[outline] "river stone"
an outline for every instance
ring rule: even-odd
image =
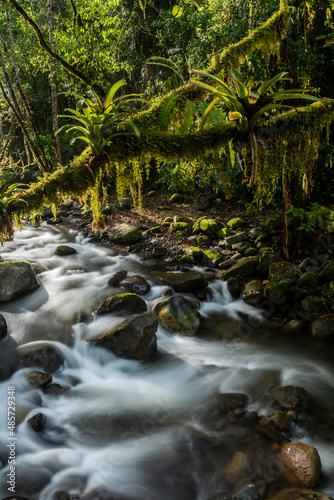
[[[330,302],[334,302],[334,281],[330,281],[322,286],[321,288],[321,292],[324,297],[327,298]]]
[[[148,293],[151,289],[151,285],[148,283],[146,279],[138,275],[136,275],[129,277],[129,276],[120,282],[120,286],[127,289],[128,290],[133,293],[139,294],[140,295],[144,295]]]
[[[287,488],[277,493],[274,497],[270,497],[269,500],[333,500],[329,496],[323,493],[315,491],[309,489],[293,488]]]
[[[234,235],[226,237],[226,239],[225,240],[228,245],[228,246],[232,247],[232,245],[243,242],[248,240],[248,237],[247,232],[241,232]]]
[[[264,292],[266,298],[270,299],[275,304],[281,305],[292,297],[299,283],[299,279],[302,273],[299,268],[286,261],[279,261],[281,262],[276,262],[270,265],[269,272],[269,280]]]
[[[105,348],[111,351],[118,357],[129,359],[146,360],[151,359],[155,354],[157,350],[157,339],[155,334],[158,327],[158,320],[153,313],[145,313],[132,318],[128,319],[119,324],[118,326],[105,335],[99,335],[89,341],[94,344]]]
[[[322,316],[311,323],[311,333],[313,338],[324,340],[330,340],[334,338],[334,314],[328,314],[323,316]]]
[[[168,273],[161,271],[153,271],[152,274],[158,284],[170,286],[172,288],[177,292],[190,292],[207,286],[208,283],[206,278],[201,274],[196,272],[176,273]]]
[[[230,220],[229,220],[227,224],[227,226],[233,229],[237,229],[243,226],[244,225],[244,221],[240,218],[234,218]]]
[[[5,318],[1,313],[0,316],[0,340],[1,340],[7,336],[7,323]]]
[[[248,233],[248,236],[251,241],[255,241],[263,232],[263,230],[259,227],[255,227],[251,229],[250,229]]]
[[[302,333],[307,331],[309,326],[307,322],[301,319],[296,318],[298,319],[293,319],[289,321],[284,325],[283,330],[285,333],[290,334],[295,334]]]
[[[248,401],[248,395],[241,393],[222,393],[217,396],[217,401],[219,412],[224,415],[230,411],[234,411],[238,409],[243,409],[247,405]]]
[[[16,368],[18,355],[17,354],[17,344],[15,340],[9,335],[5,337],[0,341],[0,380],[7,378],[11,375]]]
[[[232,245],[232,250],[237,251],[242,253],[246,251],[247,249],[251,247],[251,243],[249,241],[245,241],[243,242],[237,243]]]
[[[55,251],[55,254],[59,256],[63,256],[72,255],[77,253],[77,250],[72,247],[65,245],[61,245],[57,247]]]
[[[270,391],[271,394],[280,407],[284,410],[294,410],[298,412],[303,412],[308,408],[309,404],[309,395],[307,391],[301,387],[297,387],[289,385],[280,387],[279,386],[273,387]]]
[[[320,312],[321,311],[327,309],[327,302],[325,298],[320,296],[310,295],[308,295],[302,300],[301,305],[303,310],[307,312],[314,313]]]
[[[54,383],[43,387],[42,389],[43,393],[54,397],[65,393],[69,391],[70,389],[70,387],[61,385],[56,383]]]
[[[139,314],[145,312],[147,308],[146,303],[144,299],[138,295],[133,293],[125,293],[123,294],[117,294],[104,300],[97,309],[96,314],[99,315],[116,312],[122,311],[126,312],[130,314]]]
[[[131,208],[132,204],[132,199],[128,197],[122,197],[124,198],[117,199],[114,204],[114,207],[122,210],[129,209]]]
[[[257,268],[257,272],[261,274],[267,273],[268,272],[271,265],[272,264],[276,262],[283,260],[280,256],[269,251],[265,251],[261,256]]]
[[[179,193],[174,193],[170,198],[170,200],[169,198],[170,203],[176,203],[174,204],[182,203],[182,195],[178,194]]]
[[[225,476],[230,482],[234,483],[241,480],[246,478],[250,470],[250,462],[247,456],[244,452],[240,451],[236,451],[232,457],[227,465],[225,472]]]
[[[204,251],[203,260],[203,265],[217,267],[219,263],[223,260],[223,258],[220,252],[216,250],[208,250]]]
[[[325,282],[327,282],[334,281],[334,262],[332,261],[328,263],[327,263],[323,270],[319,273],[320,278]]]
[[[109,278],[108,282],[108,286],[113,287],[114,287],[118,286],[121,281],[125,279],[127,275],[127,271],[125,270],[119,270],[113,275]]]
[[[53,378],[52,378],[51,374],[35,370],[25,374],[25,378],[31,388],[36,388],[43,387],[48,384],[52,383]]]
[[[246,284],[243,291],[242,296],[243,301],[247,303],[247,304],[254,305],[254,306],[258,305],[262,302],[264,295],[264,290],[263,285],[261,280],[252,280]]]
[[[33,345],[29,344],[19,347],[18,352],[18,368],[29,367],[36,367],[50,373],[57,371],[65,363],[63,358],[53,345],[46,343],[40,343],[36,344],[34,343]]]
[[[258,257],[243,257],[227,271],[224,278],[227,280],[231,277],[238,277],[247,276],[253,274],[256,270],[258,262]]]
[[[239,296],[241,291],[241,285],[240,281],[236,278],[232,277],[227,280],[227,286],[229,293],[233,296]]]
[[[189,256],[193,257],[195,260],[200,261],[203,257],[203,251],[197,247],[189,247],[185,249],[185,253]]]
[[[286,413],[281,410],[273,410],[266,415],[262,417],[258,425],[259,425],[258,429],[275,441],[280,438],[281,431],[285,430],[289,424],[289,420]]]
[[[291,441],[281,446],[281,457],[283,465],[284,465],[283,472],[287,480],[293,484],[305,487],[307,488],[316,486],[319,481],[321,470],[321,461],[318,452],[314,446],[297,441]]]
[[[0,301],[9,301],[29,292],[34,290],[40,286],[35,274],[30,264],[25,261],[5,261],[0,263]]]
[[[299,286],[303,288],[304,287],[312,288],[312,289],[316,288],[319,284],[319,278],[317,274],[313,272],[305,272],[300,278]]]
[[[28,425],[36,432],[38,433],[42,431],[45,426],[46,422],[46,418],[44,414],[40,412],[35,415],[27,420]]]
[[[113,228],[107,238],[113,243],[126,245],[135,243],[141,240],[142,234],[138,227],[126,223],[122,223],[117,225]]]
[[[198,300],[191,300],[181,295],[173,295],[158,301],[154,306],[152,311],[159,319],[165,329],[172,333],[182,333],[188,335],[194,335],[200,325],[200,315],[198,311],[200,304]]]

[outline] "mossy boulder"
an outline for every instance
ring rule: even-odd
[[[153,308],[153,312],[159,319],[165,329],[172,333],[180,333],[188,335],[194,335],[200,324],[200,315],[198,311],[200,306],[199,300],[191,300],[179,294],[162,299],[156,303]]]
[[[174,204],[182,203],[183,198],[181,194],[176,193],[172,195],[169,200],[171,204],[172,203],[176,203]]]
[[[244,256],[246,257],[250,256],[254,256],[257,255],[257,250],[253,247],[248,247],[244,252]]]
[[[302,287],[307,287],[312,289],[316,288],[319,284],[319,278],[317,274],[313,272],[306,272],[300,277],[299,286]]]
[[[144,299],[138,295],[134,293],[125,293],[123,294],[117,294],[113,296],[108,298],[102,302],[96,311],[96,314],[100,315],[105,314],[116,312],[125,312],[131,314],[139,314],[145,312],[147,308],[146,303]]]
[[[225,238],[233,233],[233,230],[231,228],[225,227],[219,230],[217,235],[218,239],[223,239]]]
[[[122,223],[117,225],[113,228],[108,236],[109,241],[118,244],[127,245],[135,243],[141,240],[142,234],[138,227],[126,223]]]
[[[252,257],[244,257],[238,260],[227,272],[224,277],[227,280],[232,277],[239,277],[248,276],[254,273],[258,264],[258,256]]]
[[[248,237],[247,232],[244,231],[239,233],[226,237],[225,242],[231,247],[235,244],[249,240],[248,239]]]
[[[334,340],[334,314],[327,314],[320,317],[311,323],[311,333],[314,338],[322,340]]]
[[[334,281],[334,261],[330,261],[332,262],[327,263],[324,268],[320,273],[319,275],[321,279],[325,282],[327,282]]]
[[[4,261],[0,263],[0,301],[4,302],[12,300],[36,289],[40,286],[36,276],[29,262],[23,261]]]
[[[153,313],[145,313],[124,321],[108,333],[104,335],[96,336],[89,341],[97,346],[102,347],[113,352],[118,357],[128,359],[133,359],[145,361],[153,358],[157,350],[157,342],[156,333],[158,326],[158,320]]]
[[[327,298],[330,302],[334,302],[334,281],[332,281],[325,284],[321,287],[321,292],[323,296]]]
[[[237,229],[243,226],[244,224],[244,223],[243,219],[239,218],[233,218],[228,221],[227,226],[233,229]]]
[[[265,288],[265,297],[271,300],[275,304],[280,305],[291,299],[299,285],[299,279],[302,273],[300,269],[287,261],[279,261],[281,262],[276,262],[270,265],[269,272],[269,281]]]
[[[245,303],[255,306],[258,305],[262,302],[264,295],[264,290],[263,285],[261,280],[252,280],[246,284],[242,294],[242,298]]]
[[[207,236],[215,237],[218,233],[220,228],[218,223],[214,220],[210,218],[206,217],[204,217],[199,219],[194,223],[193,230],[194,234],[198,234],[201,233]]]
[[[261,256],[257,268],[257,272],[261,274],[264,274],[268,272],[270,267],[273,263],[281,261],[282,259],[279,255],[275,254],[271,251],[265,251]]]
[[[217,267],[220,262],[222,262],[223,258],[220,252],[216,250],[205,250],[203,256],[203,263],[206,265],[210,266]]]
[[[197,261],[201,261],[203,257],[203,252],[200,248],[196,247],[187,247],[185,251],[187,255],[192,257]]]
[[[181,235],[187,234],[185,235],[190,235],[192,232],[187,222],[175,222],[171,224],[169,230],[167,230],[171,233],[175,233],[178,234],[180,231]]]
[[[77,253],[77,250],[74,248],[67,245],[61,245],[57,247],[55,251],[55,254],[59,256],[65,256],[72,255]]]
[[[302,301],[301,306],[302,304],[302,309],[307,312],[316,313],[326,309],[327,307],[327,302],[325,298],[320,296],[311,295],[307,295]]]
[[[153,271],[152,274],[154,277],[157,284],[161,284],[169,286],[177,292],[191,292],[207,286],[208,282],[206,278],[201,274],[196,272],[174,273],[168,273],[161,271]]]
[[[210,246],[212,242],[211,238],[209,236],[201,235],[197,237],[197,243],[200,245],[206,246]]]

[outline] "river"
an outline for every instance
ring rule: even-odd
[[[9,451],[8,443],[15,443],[15,493],[33,500],[48,500],[68,498],[151,500],[217,500],[248,484],[257,484],[262,498],[268,498],[276,491],[281,480],[275,457],[275,447],[269,438],[259,433],[253,422],[257,415],[264,415],[270,410],[272,399],[268,390],[274,385],[293,385],[305,388],[312,397],[311,412],[293,423],[288,436],[315,445],[321,457],[323,474],[318,489],[334,496],[334,385],[333,348],[304,338],[286,338],[280,330],[262,322],[259,312],[241,301],[232,299],[223,281],[211,281],[209,298],[201,304],[202,325],[196,337],[171,335],[159,328],[157,333],[159,357],[156,362],[146,363],[116,358],[113,354],[86,342],[91,336],[110,330],[121,318],[114,315],[97,316],[93,313],[99,303],[117,290],[107,286],[108,278],[122,268],[150,279],[151,267],[134,255],[126,255],[117,249],[89,243],[81,234],[58,227],[44,225],[35,228],[26,227],[15,235],[15,241],[6,243],[0,253],[5,260],[28,260],[37,270],[42,287],[18,300],[1,304],[1,313],[5,316],[10,334],[19,345],[47,340],[56,347],[65,359],[65,366],[53,374],[53,382],[71,388],[68,392],[54,397],[36,389],[28,389],[24,375],[32,369],[22,368],[0,383],[1,408],[0,423],[0,455],[2,466],[0,473],[0,498],[8,497]],[[248,395],[248,405],[239,416],[217,416],[217,394],[243,393]],[[7,420],[8,387],[14,387],[18,426],[15,430],[15,441],[9,439]],[[149,310],[157,299],[165,294],[166,286],[154,286],[144,298]],[[42,432],[37,433],[26,422],[39,411],[45,415],[46,423]],[[230,461],[237,451],[249,458],[246,466],[236,474]],[[64,257],[55,256],[56,246],[66,243],[77,250],[76,254]],[[244,330],[239,313],[252,318],[251,324],[259,326]],[[61,490],[70,495],[61,497]]]

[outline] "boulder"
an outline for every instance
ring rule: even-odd
[[[146,294],[151,290],[151,286],[147,281],[146,279],[138,275],[136,275],[129,277],[129,276],[120,282],[120,286],[128,290],[133,293],[141,295],[145,295]]]
[[[321,292],[323,296],[329,300],[329,301],[334,303],[334,281],[330,281],[322,286],[321,288]]]
[[[297,318],[298,319],[293,319],[289,321],[284,325],[283,330],[285,333],[290,334],[296,334],[303,333],[308,331],[309,324],[305,321]]]
[[[40,412],[35,415],[27,420],[28,425],[36,432],[38,433],[42,431],[43,430],[46,423],[46,418],[44,414]]]
[[[59,395],[63,394],[69,391],[70,389],[70,387],[61,385],[56,383],[54,383],[43,387],[42,389],[43,393],[51,396],[55,397]]]
[[[248,233],[248,237],[251,241],[255,241],[263,232],[263,230],[259,227],[255,227],[251,229],[250,229]]]
[[[63,256],[72,255],[77,253],[77,251],[75,248],[65,245],[61,245],[57,247],[55,251],[55,254],[59,256]]]
[[[279,492],[274,496],[269,498],[269,500],[333,500],[329,496],[323,493],[315,491],[309,489],[293,488],[287,488]]]
[[[225,471],[225,475],[229,482],[236,483],[237,481],[241,481],[246,479],[249,474],[251,468],[250,466],[250,462],[247,456],[244,452],[240,451],[236,451],[228,463]]]
[[[132,199],[128,197],[122,197],[124,198],[117,199],[114,204],[114,207],[118,209],[124,210],[129,209],[132,207]]]
[[[27,344],[19,347],[18,352],[18,368],[29,367],[36,367],[50,373],[57,371],[64,363],[64,359],[57,350],[52,344],[45,343],[41,343],[35,344]]]
[[[239,296],[241,291],[241,285],[240,281],[236,278],[232,277],[233,278],[229,278],[227,282],[227,286],[229,293],[233,296]]]
[[[235,264],[229,269],[225,275],[225,279],[227,280],[232,277],[240,277],[247,276],[253,274],[256,270],[258,263],[258,257],[254,256],[255,257],[244,257],[239,259],[236,264]]]
[[[262,417],[258,425],[257,429],[268,436],[268,437],[274,441],[280,440],[281,436],[281,432],[286,429],[289,423],[289,420],[285,412],[278,410],[273,410],[266,415]]]
[[[161,271],[154,271],[150,274],[155,278],[156,283],[169,286],[177,292],[191,292],[198,289],[205,287],[208,283],[206,278],[201,274],[196,272],[176,273],[168,273]]]
[[[244,231],[227,237],[226,238],[225,240],[228,245],[228,246],[232,247],[232,245],[243,242],[248,241],[248,237],[247,232]]]
[[[17,363],[17,344],[15,340],[9,335],[3,338],[0,342],[0,380],[6,379],[15,371]]]
[[[321,461],[318,452],[314,446],[297,441],[291,441],[281,446],[281,459],[283,466],[283,474],[290,483],[308,488],[316,486],[319,480],[321,469]]]
[[[271,388],[270,392],[279,406],[284,410],[294,410],[298,412],[303,412],[308,408],[309,404],[309,395],[307,391],[301,387],[297,387],[289,385],[280,387],[278,386]]]
[[[139,314],[145,312],[147,308],[146,303],[144,299],[138,295],[133,293],[125,293],[123,294],[117,294],[108,298],[101,303],[96,312],[99,315],[122,311],[131,314]]]
[[[104,335],[99,335],[89,341],[97,346],[103,347],[111,351],[118,357],[129,359],[146,360],[150,359],[156,354],[157,348],[157,339],[155,334],[158,327],[158,320],[153,313],[145,313],[124,321],[108,333]]]
[[[307,295],[302,301],[301,305],[303,310],[307,312],[314,313],[320,312],[321,311],[327,309],[327,302],[325,298],[324,297],[312,295]]]
[[[217,267],[219,263],[223,260],[223,258],[220,252],[216,250],[206,250],[204,251],[203,260],[203,264],[209,266]]]
[[[40,286],[36,276],[30,264],[25,261],[5,261],[0,263],[0,301],[9,301],[36,289]]]
[[[320,273],[319,275],[321,279],[325,282],[327,282],[334,281],[334,262],[332,261],[328,263],[327,263],[324,268]]]
[[[7,336],[7,323],[5,318],[1,313],[0,316],[0,340],[1,340]]]
[[[198,234],[200,233],[210,237],[214,237],[218,234],[220,227],[218,223],[214,220],[210,218],[206,217],[204,217],[199,219],[194,223],[193,230],[194,234]]]
[[[282,260],[282,258],[278,255],[270,251],[266,251],[261,254],[261,255],[258,266],[257,267],[257,272],[261,274],[264,274],[268,272],[271,265],[272,264],[274,263]]]
[[[117,287],[121,281],[125,279],[127,275],[127,271],[125,270],[119,270],[113,275],[109,278],[108,282],[108,286],[115,287]]]
[[[200,324],[200,315],[198,311],[200,304],[198,300],[191,300],[181,295],[174,295],[158,301],[154,306],[152,311],[159,319],[165,329],[172,333],[182,333],[188,335],[194,335]]]
[[[172,195],[169,200],[171,204],[172,203],[176,203],[174,204],[182,203],[182,195],[181,195],[177,193],[176,193]]]
[[[243,291],[242,296],[243,301],[249,304],[254,306],[258,305],[262,302],[264,295],[264,290],[263,285],[261,280],[252,280],[246,284]]]
[[[269,281],[265,288],[265,297],[271,300],[275,304],[280,305],[291,299],[299,284],[299,279],[302,273],[299,268],[288,262],[284,261],[276,262],[270,265],[269,272]]]
[[[35,370],[25,374],[25,378],[31,388],[39,388],[49,384],[52,383],[53,378],[50,374]]]
[[[227,226],[233,229],[237,229],[243,226],[244,225],[244,221],[240,218],[234,218],[230,220],[229,220],[227,224]]]
[[[186,254],[194,258],[195,260],[200,261],[202,260],[203,256],[203,251],[197,247],[189,247],[185,249]]]
[[[306,272],[300,277],[299,286],[303,288],[305,287],[313,289],[317,287],[319,284],[319,279],[318,275],[314,272]]]
[[[251,243],[249,241],[245,241],[243,242],[237,243],[232,245],[232,250],[242,253],[243,253],[251,247]]]
[[[334,314],[327,314],[320,317],[311,323],[311,333],[313,338],[324,340],[329,340],[334,339]]]
[[[135,243],[141,240],[142,234],[138,227],[126,223],[122,223],[117,225],[113,228],[107,238],[112,242],[118,244],[127,245]]]

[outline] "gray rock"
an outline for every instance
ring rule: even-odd
[[[318,262],[315,258],[307,257],[300,263],[299,267],[305,272],[315,272],[319,270],[318,263]]]
[[[57,247],[55,251],[55,254],[59,256],[64,256],[76,254],[77,252],[75,248],[65,245],[61,245]]]
[[[255,241],[263,232],[261,228],[259,227],[253,227],[248,233],[248,237],[251,241]]]
[[[227,280],[231,277],[238,277],[247,276],[253,274],[256,270],[258,263],[258,259],[255,255],[254,257],[244,257],[239,259],[237,263],[230,268],[225,275],[225,279]]]
[[[313,338],[324,340],[330,340],[334,338],[334,314],[327,314],[317,319],[311,323],[311,333]]]
[[[25,261],[5,261],[0,263],[0,301],[9,301],[36,289],[40,286],[36,276],[30,264]]]
[[[289,385],[280,387],[279,386],[273,387],[270,391],[271,394],[280,407],[284,410],[294,410],[298,412],[302,412],[308,409],[309,403],[309,395],[307,391],[302,388]]]
[[[130,224],[123,223],[115,226],[111,231],[112,232],[108,235],[108,239],[112,242],[119,244],[123,244],[126,245],[135,243],[141,240],[142,234],[138,227],[134,226]]]
[[[113,287],[114,287],[118,286],[121,281],[125,279],[127,275],[127,271],[125,270],[119,270],[113,275],[109,278],[108,282],[108,286]]]
[[[319,279],[318,275],[314,272],[310,272],[308,271],[303,274],[300,278],[299,286],[302,287],[316,288],[319,284]]]
[[[278,255],[268,251],[266,251],[261,255],[258,266],[257,267],[257,272],[261,274],[264,274],[268,272],[271,265],[272,264],[274,263],[282,260],[282,258]]]
[[[247,232],[244,231],[234,235],[226,237],[225,240],[228,245],[232,247],[232,245],[242,242],[246,241],[248,240],[248,236]]]
[[[146,303],[144,299],[138,295],[134,293],[126,293],[122,294],[117,294],[104,300],[101,305],[97,308],[96,314],[100,315],[105,314],[116,312],[126,312],[130,314],[137,314],[145,312],[147,308]]]
[[[243,253],[244,252],[249,248],[251,247],[251,243],[249,241],[245,241],[243,242],[237,243],[232,245],[232,249],[239,252]]]
[[[316,313],[326,309],[327,307],[327,303],[326,299],[320,296],[310,295],[309,295],[303,299],[301,305],[302,305],[302,309],[307,312]]]
[[[161,271],[154,271],[151,273],[157,283],[169,286],[177,292],[191,292],[198,289],[205,287],[208,283],[206,278],[201,274],[196,272],[176,273],[168,273]]]
[[[29,367],[36,367],[50,373],[56,372],[59,368],[63,366],[64,362],[63,358],[53,345],[47,343],[39,344],[29,344],[19,347],[18,352],[18,368]]]
[[[152,359],[157,350],[157,339],[155,334],[158,327],[158,320],[153,313],[145,313],[140,315],[122,322],[122,323],[105,335],[97,336],[89,341],[97,346],[103,347],[111,351],[118,357],[129,359],[146,360]]]
[[[327,263],[324,268],[320,273],[319,275],[321,279],[325,282],[327,282],[334,281],[334,261]]]
[[[144,295],[148,293],[151,289],[151,285],[148,283],[146,279],[138,275],[134,275],[134,276],[127,277],[123,280],[120,282],[120,286],[132,292],[140,295]]]
[[[263,285],[261,280],[252,280],[246,284],[243,291],[242,296],[243,301],[249,304],[254,306],[258,305],[262,302],[264,295],[264,290]]]
[[[152,311],[159,319],[165,329],[172,333],[180,333],[188,335],[194,335],[200,325],[200,315],[198,311],[200,306],[199,300],[191,300],[181,295],[173,295],[158,301],[154,306]]]

